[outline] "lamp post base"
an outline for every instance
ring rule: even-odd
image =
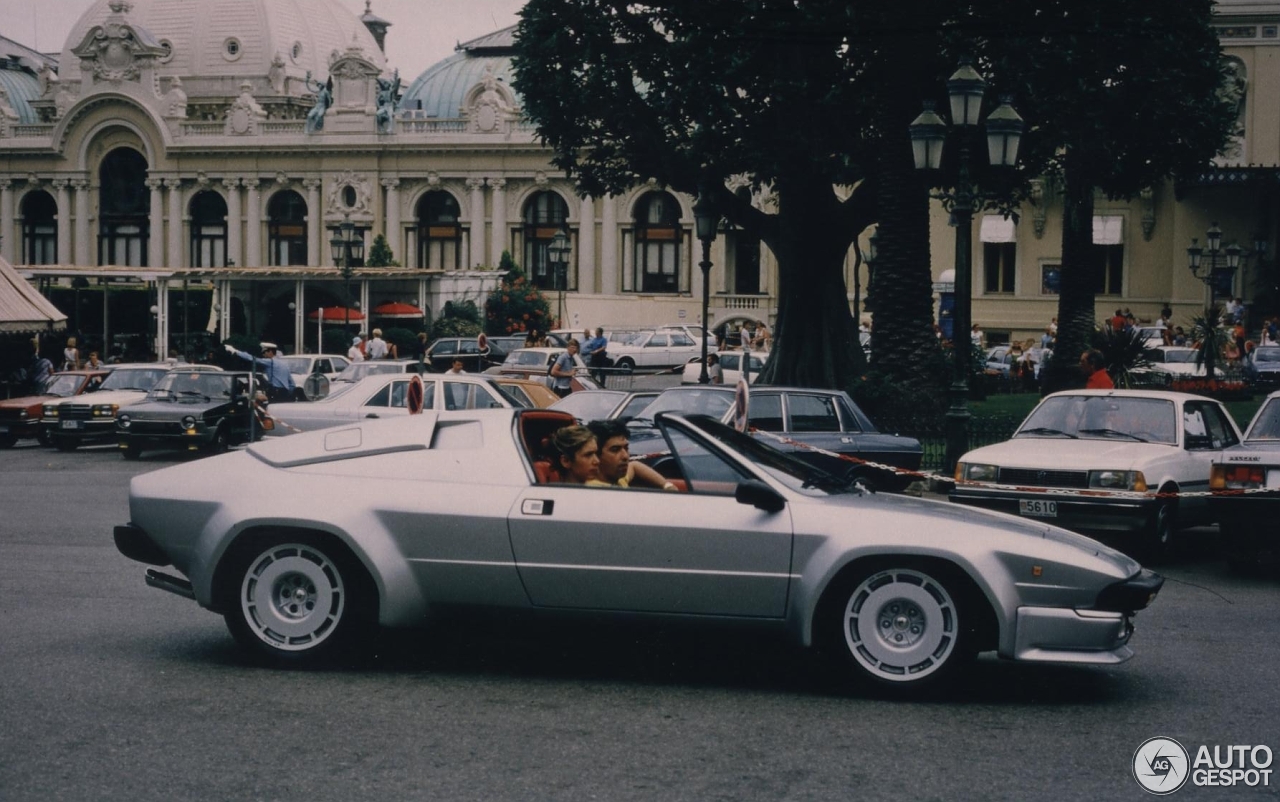
[[[945,465],[948,471],[954,473],[956,465],[969,449],[969,427],[971,416],[967,403],[969,389],[967,382],[957,382],[950,387],[951,403],[946,413],[944,426],[946,449]]]

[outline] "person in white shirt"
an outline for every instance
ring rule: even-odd
[[[352,344],[347,353],[348,359],[352,362],[359,362],[364,361],[365,356],[360,347],[363,338],[357,336],[352,339]]]
[[[367,358],[371,360],[376,360],[386,358],[388,354],[389,350],[387,343],[382,338],[382,329],[376,328],[372,330],[373,337],[368,342],[366,347],[367,351]]]

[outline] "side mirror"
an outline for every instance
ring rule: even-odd
[[[736,487],[734,496],[736,501],[742,504],[747,504],[770,513],[776,513],[785,508],[786,504],[784,497],[767,485],[757,480],[749,480],[739,483]]]

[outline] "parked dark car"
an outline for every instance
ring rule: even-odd
[[[249,372],[207,372],[174,370],[169,373],[148,393],[145,401],[122,410],[116,422],[121,454],[125,459],[137,459],[146,448],[157,448],[222,453],[231,444],[259,439],[264,431],[260,414],[253,409],[255,400],[262,411],[266,408],[266,376],[257,373],[251,390]]]
[[[450,369],[455,358],[462,360],[463,370],[473,373],[480,373],[491,367],[502,364],[508,352],[505,342],[495,342],[496,338],[488,340],[488,354],[482,354],[477,339],[473,337],[441,337],[432,342],[427,348],[427,361],[432,372],[444,372]]]
[[[108,374],[108,370],[74,370],[54,374],[46,383],[40,394],[6,399],[0,402],[0,448],[11,448],[20,438],[38,438],[43,444],[49,444],[49,435],[41,430],[40,421],[44,404],[95,390],[100,386]]]
[[[807,388],[770,386],[750,388],[747,423],[756,438],[807,463],[840,477],[860,480],[877,490],[900,491],[913,481],[914,477],[868,466],[867,462],[918,472],[922,458],[922,447],[918,440],[909,437],[880,433],[846,392]],[[648,406],[639,412],[629,425],[632,431],[632,455],[646,454],[651,434],[651,423],[657,414],[664,411],[682,414],[705,414],[729,424],[733,422],[735,390],[732,386],[676,386],[664,391]],[[820,453],[807,447],[818,448],[841,456]]]
[[[1257,386],[1269,388],[1280,387],[1280,346],[1261,346],[1254,349],[1245,361],[1245,371],[1248,378]]]

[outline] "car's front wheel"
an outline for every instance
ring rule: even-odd
[[[121,444],[120,452],[125,460],[136,460],[141,456],[142,450],[137,444],[127,441]]]
[[[233,637],[240,645],[271,661],[301,666],[319,663],[343,653],[370,630],[372,607],[362,589],[362,573],[342,547],[298,535],[275,537],[239,554],[226,576],[226,608],[223,616]]]
[[[1151,516],[1144,533],[1143,543],[1140,551],[1146,560],[1155,562],[1168,558],[1173,551],[1175,540],[1177,510],[1176,503],[1171,499],[1162,499]],[[1170,488],[1162,488],[1161,492],[1177,492]]]
[[[225,425],[219,425],[216,429],[211,440],[206,446],[207,453],[212,454],[220,454],[228,451],[229,441]]]
[[[616,368],[624,374],[629,374],[633,372],[636,366],[634,360],[628,357],[621,357],[616,363]]]
[[[966,624],[959,600],[960,589],[951,582],[942,580],[933,569],[904,564],[861,573],[848,579],[841,587],[834,601],[834,647],[859,678],[893,691],[912,692],[936,684],[950,675],[972,656],[965,635]]]

